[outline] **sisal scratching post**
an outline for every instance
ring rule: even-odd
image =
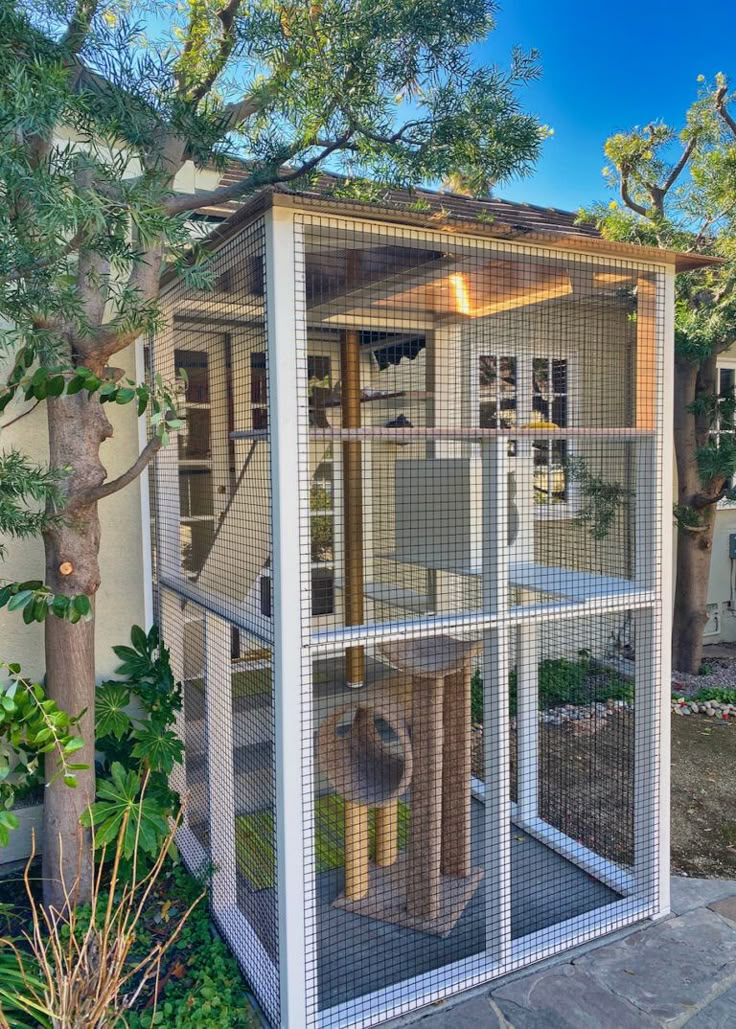
[[[438,917],[440,906],[443,740],[443,677],[415,677],[413,693],[413,729],[412,746],[415,764],[412,792],[412,813],[408,857],[407,910],[411,917],[430,921]]]
[[[362,453],[360,441],[346,440],[342,443],[345,588],[344,592],[345,626],[362,624],[364,617],[363,592],[364,588],[363,547]],[[361,424],[360,395],[360,345],[358,331],[348,330],[341,334],[341,403],[343,428],[359,428]],[[364,649],[360,646],[347,648],[345,652],[345,680],[349,687],[363,686],[365,671]]]
[[[318,744],[320,767],[332,786],[345,802],[345,891],[343,900],[351,904],[367,897],[369,889],[369,810],[376,808],[376,835],[377,865],[384,868],[396,862],[398,848],[398,799],[411,782],[413,765],[411,741],[404,720],[378,708],[363,705],[338,710],[326,718],[320,726]],[[389,745],[381,738],[380,725],[386,725],[393,740]]]
[[[443,724],[444,722],[444,743],[442,797],[442,850],[441,869],[443,874],[459,877],[467,877],[471,871],[471,792],[470,788],[472,747],[471,722],[471,667],[467,662],[461,669],[446,676],[445,681]]]

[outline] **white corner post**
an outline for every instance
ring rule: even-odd
[[[673,389],[674,335],[674,270],[639,280],[639,316],[637,320],[637,426],[652,431],[636,443],[636,579],[641,590],[654,592],[654,605],[635,613],[636,664],[635,723],[634,867],[637,895],[659,915],[669,912],[669,793],[670,729],[672,570],[672,443],[671,424]]]
[[[309,625],[309,565],[302,562],[301,532],[309,523],[306,477],[308,470],[308,429],[306,400],[300,404],[300,389],[306,395],[306,341],[303,325],[304,301],[303,255],[298,252],[293,211],[273,206],[266,214],[266,294],[272,511],[273,645],[277,859],[279,927],[280,1024],[287,1029],[306,1029],[314,1015],[311,993],[316,989],[316,968],[307,965],[307,947],[317,941],[307,919],[307,902],[313,903],[314,891],[311,709],[311,664],[302,642]]]
[[[481,443],[482,476],[482,596],[484,613],[496,615],[499,621],[496,627],[485,631],[483,647],[484,712],[485,846],[486,951],[487,962],[500,972],[509,962],[511,951],[511,884],[509,747],[509,712],[510,628],[507,620],[509,603],[508,492],[508,441],[503,438]]]
[[[205,702],[209,832],[211,860],[213,866],[211,904],[216,916],[237,904],[235,820],[235,805],[236,787],[234,765],[234,738],[230,649],[231,632],[229,624],[217,615],[207,611],[205,615]]]
[[[150,630],[154,622],[152,551],[149,467],[145,467],[139,478],[141,529],[141,557],[142,563],[144,622],[146,631]],[[145,383],[145,362],[144,341],[139,337],[134,346],[135,374],[136,383]],[[146,412],[138,418],[138,441],[139,451],[143,451],[148,441],[148,420]]]
[[[675,304],[675,269],[669,266],[664,275],[663,292],[664,311],[663,328],[659,341],[659,363],[662,379],[660,416],[658,426],[661,441],[660,494],[660,595],[659,600],[661,645],[660,664],[659,751],[658,839],[659,843],[658,882],[658,912],[662,917],[670,912],[670,810],[671,762],[671,645],[673,604],[674,600],[673,531],[672,507],[674,492],[674,443],[671,429],[674,398]]]

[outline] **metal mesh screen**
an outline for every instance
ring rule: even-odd
[[[312,917],[306,932],[312,1017],[325,1026],[370,1025],[628,922],[656,906],[657,821],[657,633],[660,443],[654,431],[661,398],[661,290],[655,273],[614,259],[600,262],[550,250],[494,245],[315,216],[297,219],[295,276],[304,283],[304,312],[298,331],[302,376],[299,403],[309,414],[299,465],[301,494],[309,499],[309,518],[301,523],[302,578],[312,603],[302,690],[314,699],[303,739],[313,762],[304,779],[316,858],[307,878]]]
[[[177,451],[162,454],[157,473],[158,567],[187,686],[184,720],[190,802],[187,831],[214,868],[214,910],[275,1025],[370,1026],[658,911],[659,853],[664,273],[656,268],[553,249],[273,209],[267,237],[260,222],[239,229],[216,254],[217,288],[211,294],[172,290],[170,331],[155,344],[154,370],[188,369],[187,428]]]
[[[181,848],[191,867],[210,866],[212,912],[238,957],[264,1009],[275,1023],[279,1021],[278,930],[272,645],[270,457],[267,439],[269,406],[263,222],[245,227],[237,240],[221,248],[213,258],[214,289],[200,292],[176,285],[167,296],[168,330],[155,341],[152,370],[168,381],[184,372],[185,387],[180,403],[186,426],[158,462],[156,481],[158,564],[164,637],[178,660],[185,691],[181,731],[187,748],[182,786],[187,805]],[[247,430],[248,439],[235,435],[235,429]]]

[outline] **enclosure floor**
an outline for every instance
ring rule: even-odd
[[[443,966],[483,951],[485,934],[484,891],[481,885],[452,932],[445,939],[352,914],[331,905],[343,889],[343,870],[339,869],[317,876],[317,920],[319,936],[319,962],[318,969],[320,1008],[325,1009],[412,977],[436,970],[436,986],[442,986]],[[616,893],[512,825],[512,936],[518,938],[613,902],[619,898]],[[473,801],[473,847],[475,864],[482,865],[482,804]]]

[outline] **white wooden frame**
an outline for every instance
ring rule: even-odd
[[[664,386],[658,400],[657,439],[647,430],[528,430],[532,437],[585,435],[632,440],[640,453],[649,450],[649,462],[640,466],[655,477],[659,490],[649,486],[639,517],[658,527],[647,575],[625,595],[511,608],[508,593],[508,549],[505,545],[507,439],[524,435],[523,430],[494,434],[477,430],[414,430],[414,438],[443,439],[454,448],[480,445],[484,488],[496,496],[496,516],[482,535],[497,542],[485,555],[482,579],[484,610],[475,614],[445,614],[350,627],[316,625],[311,618],[309,527],[309,438],[392,438],[392,431],[367,428],[350,433],[310,432],[307,409],[307,318],[305,309],[303,240],[306,221],[352,232],[364,227],[376,238],[405,239],[416,247],[434,238],[446,250],[471,244],[479,251],[535,255],[555,249],[475,237],[461,238],[359,219],[330,218],[276,206],[265,214],[267,326],[273,531],[273,598],[277,860],[279,908],[279,967],[270,970],[280,983],[280,1025],[292,1028],[362,1026],[407,1012],[633,922],[668,911],[669,671],[666,640],[670,622],[671,580],[671,439],[661,431],[671,404],[674,271],[649,262],[621,261],[582,252],[559,252],[559,259],[656,270],[665,319],[658,327],[658,373]],[[314,787],[311,660],[351,645],[467,631],[483,634],[485,665],[485,701],[492,728],[485,737],[486,774],[493,790],[475,788],[485,804],[485,884],[489,930],[485,952],[442,968],[319,1012],[317,1001],[317,942],[314,837]],[[508,672],[514,631],[522,635],[521,655],[531,667],[540,624],[626,610],[636,611],[644,667],[650,674],[650,690],[642,689],[636,713],[650,729],[646,742],[637,741],[636,835],[659,845],[638,858],[633,877],[623,878],[620,870],[539,819],[536,803],[536,762],[521,754],[518,805],[511,805],[508,786]],[[626,895],[620,901],[513,941],[510,923],[510,821]],[[212,829],[221,832],[222,865],[215,904],[218,921],[243,961],[245,943],[259,943],[238,908],[229,862],[234,846],[226,821],[231,820],[230,802],[212,816]],[[239,622],[216,598],[207,598],[207,637],[223,648],[222,625]],[[520,697],[519,725],[533,746],[537,734],[536,698],[530,689]],[[161,583],[204,607],[203,599],[181,582],[170,583]],[[207,668],[218,678],[225,674],[219,655],[207,653]],[[219,702],[214,700],[207,716],[217,721],[221,740]],[[193,857],[196,849],[183,828],[183,838]],[[658,697],[653,688],[658,678],[663,686]]]
[[[279,917],[279,968],[281,988],[281,1025],[295,1028],[310,1025],[316,1012],[317,963],[316,954],[314,825],[311,659],[301,643],[311,618],[310,580],[311,547],[303,561],[301,532],[309,529],[309,461],[303,457],[308,443],[308,406],[300,401],[307,389],[307,335],[297,336],[304,323],[304,287],[301,233],[291,210],[275,207],[266,214],[266,275],[268,362],[271,436],[271,469],[273,536],[273,596],[277,861]]]

